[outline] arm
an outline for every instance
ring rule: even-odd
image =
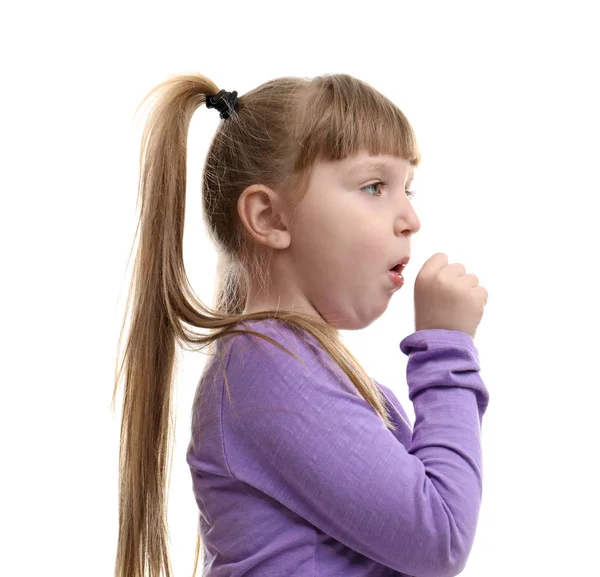
[[[286,329],[276,332],[267,326],[264,330],[306,361],[306,368],[281,350],[253,336],[236,335],[227,371],[232,405],[227,394],[223,393],[223,434],[225,455],[233,475],[272,497],[345,545],[394,570],[421,577],[451,577],[462,571],[473,542],[481,497],[480,417],[487,406],[487,391],[479,376],[477,354],[470,336],[456,331],[417,331],[402,341],[401,350],[409,355],[408,383],[416,417],[410,449],[406,450],[323,351],[313,351]]]

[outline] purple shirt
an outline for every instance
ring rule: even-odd
[[[490,396],[479,374],[478,352],[471,337],[464,332],[438,329],[418,331],[401,340],[399,347],[408,356],[407,381],[415,413],[414,429],[392,390],[376,382],[387,398],[396,433],[389,430],[343,372],[308,333],[303,339],[274,319],[247,321],[245,327],[268,335],[305,361],[305,366],[280,349],[257,336],[236,334],[217,341],[215,355],[209,358],[194,399],[191,440],[187,452],[195,498],[199,508],[205,577],[407,577],[453,577],[463,570],[473,544],[482,496],[481,424]],[[224,385],[223,368],[226,372],[231,399]]]

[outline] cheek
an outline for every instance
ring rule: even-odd
[[[293,242],[296,246],[297,255],[302,262],[318,269],[323,275],[354,274],[356,270],[375,271],[381,262],[387,262],[390,258],[390,247],[385,244],[383,231],[384,225],[377,222],[374,216],[361,205],[348,205],[344,206],[321,203],[318,207],[306,206],[304,211],[299,211],[294,222],[293,235]]]
[[[349,250],[351,253],[349,256],[358,260],[366,266],[375,267],[380,263],[389,260],[391,250],[385,237],[383,225],[374,225],[373,221],[367,221],[363,220],[355,225],[349,240],[350,242]]]
[[[312,258],[320,256],[317,251],[325,251],[329,252],[344,240],[347,229],[352,229],[354,224],[349,222],[348,215],[344,214],[338,207],[323,202],[319,205],[308,204],[299,210],[294,220],[292,232],[295,237],[298,246],[302,245],[302,252]]]
[[[321,214],[310,214],[306,212],[297,215],[291,227],[292,240],[291,245],[291,255],[296,266],[300,267],[301,273],[304,277],[314,274],[321,275],[330,267],[333,256],[340,249],[336,244],[336,232]]]

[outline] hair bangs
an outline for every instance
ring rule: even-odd
[[[390,155],[404,158],[414,166],[420,166],[421,156],[414,131],[408,119],[396,105],[367,83],[351,76],[342,74],[321,76],[314,79],[310,86],[308,97],[297,124],[297,132],[295,140],[300,145],[295,169],[299,171],[305,170],[318,160],[328,161],[341,160],[365,150],[369,155]]]

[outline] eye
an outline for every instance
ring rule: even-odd
[[[365,186],[360,189],[363,190],[373,187],[383,186],[387,185],[387,183],[382,181],[378,181]],[[411,199],[416,195],[416,191],[405,190],[408,198]],[[375,197],[381,196],[381,192],[377,193],[379,194],[371,194],[371,196],[377,196]]]
[[[380,185],[382,186],[387,184],[381,181],[378,181],[365,186],[360,189],[363,190],[373,187],[376,187]],[[373,196],[381,196],[381,192],[378,193],[380,194],[370,195]]]

